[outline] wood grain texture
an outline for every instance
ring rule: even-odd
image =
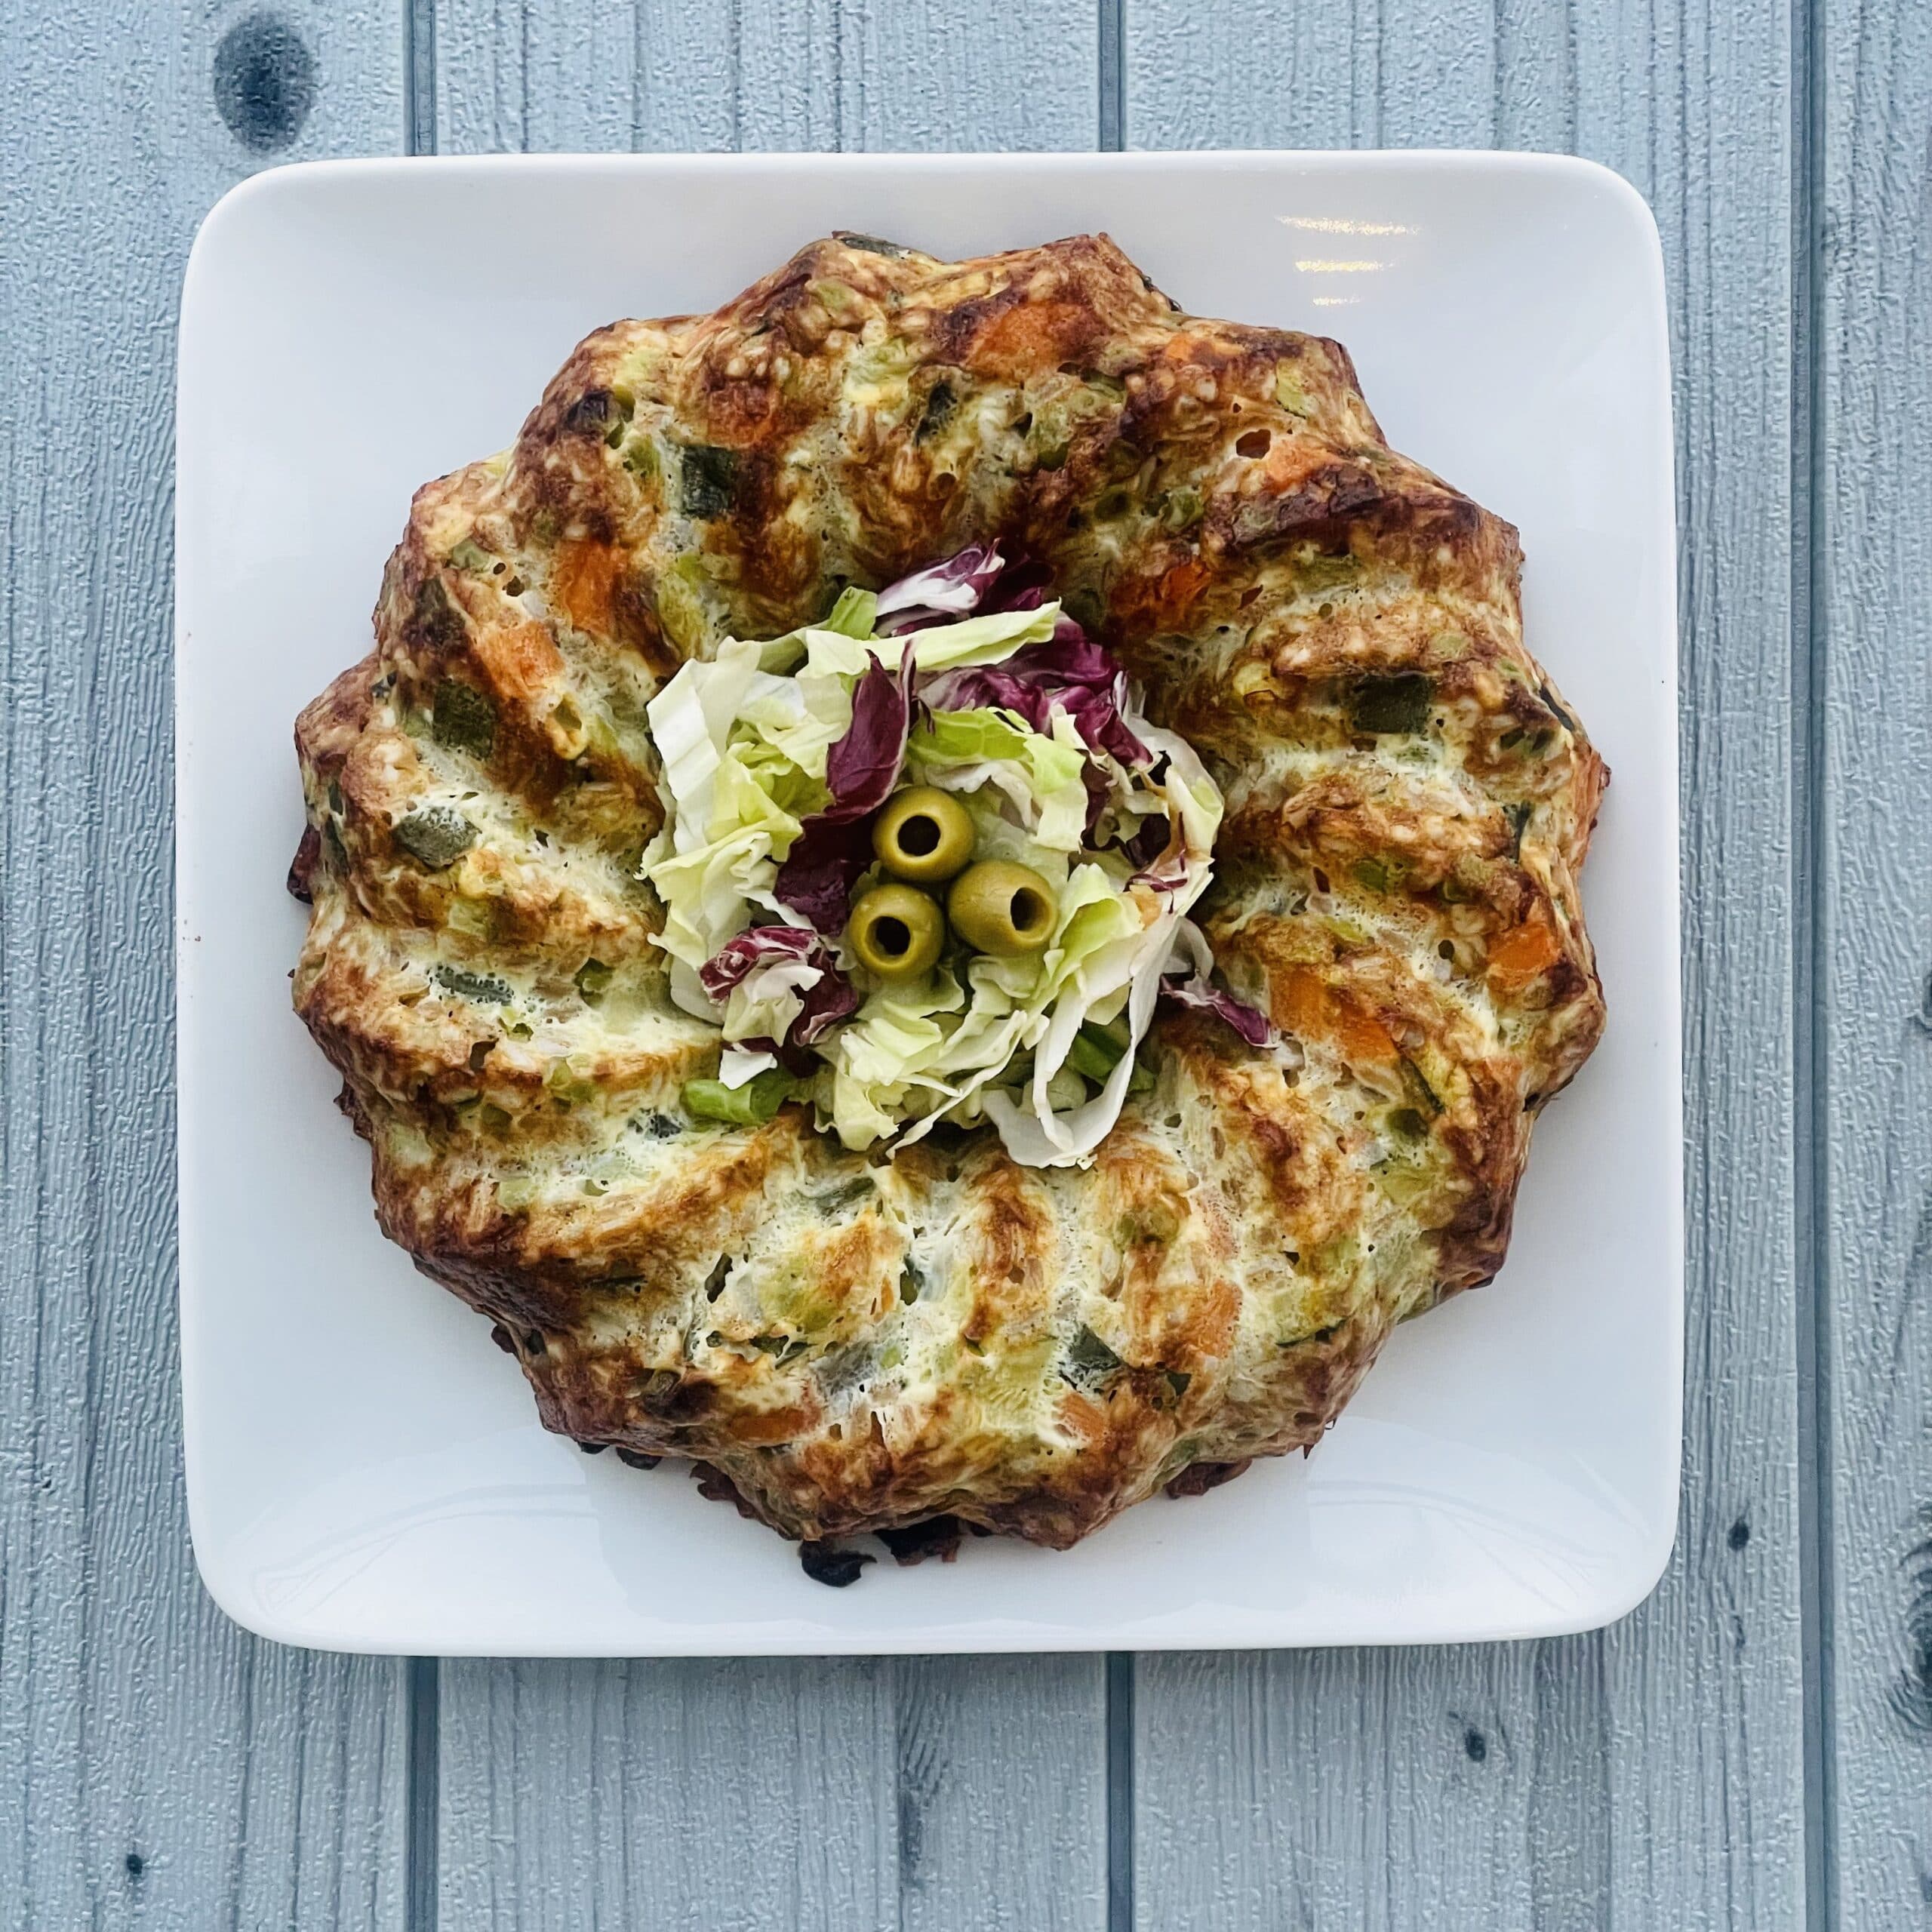
[[[595,0],[438,0],[437,20],[438,147],[441,152],[915,149],[990,150],[1091,148],[1098,127],[1097,9],[1091,0],[1035,0],[1001,11],[996,30],[979,10],[941,0],[728,0],[697,5],[666,0],[598,5]]]
[[[1926,669],[1932,658],[1932,543],[1923,508],[1932,479],[1932,15],[1911,0],[1836,0],[1823,9],[1824,145],[1819,500],[1825,540],[1818,554],[1824,658],[1819,1060],[1826,1099],[1823,1256],[1826,1485],[1824,1496],[1828,1898],[1841,1926],[1923,1924],[1932,1894],[1932,696]]]
[[[1780,2],[1558,7],[1512,0],[1273,8],[1251,0],[1138,0],[1128,15],[1126,137],[1130,146],[1507,144],[1571,149],[1617,167],[1649,196],[1662,229],[1672,299],[1680,476],[1690,1295],[1684,1502],[1676,1554],[1660,1592],[1622,1626],[1580,1639],[1475,1651],[1143,1660],[1138,1671],[1138,1921],[1149,1928],[1317,1925],[1790,1928],[1804,1915],[1792,999],[1792,140],[1790,20]]]
[[[0,1923],[14,1927],[400,1926],[404,1739],[395,1666],[302,1654],[254,1641],[227,1623],[201,1591],[188,1546],[183,1495],[175,1315],[171,746],[172,414],[174,319],[185,254],[198,220],[226,187],[268,158],[395,147],[401,123],[398,16],[389,6],[291,5],[276,32],[245,27],[240,7],[186,9],[138,0],[78,22],[62,10],[13,6],[0,13],[0,182],[5,183],[0,335],[0,503],[5,503],[5,688],[0,696]],[[255,144],[237,138],[215,104],[217,73],[229,114]]]
[[[933,1928],[946,1932],[1093,1932],[1106,1921],[1106,1710],[1100,1658],[444,1666],[439,1922],[450,1931],[551,1927]],[[1097,127],[1096,8],[1054,0],[1002,13],[996,30],[965,7],[764,0],[683,8],[660,0],[617,6],[439,0],[435,38],[438,149],[1019,149],[1093,146]],[[891,1576],[872,1572],[857,1587],[889,1589]]]
[[[521,1932],[762,1932],[771,1927],[851,1932],[872,1927],[953,1932],[1065,1932],[1100,1924],[1105,1835],[1093,1825],[1104,1798],[1103,1740],[1091,1709],[1091,1668],[1082,1660],[446,1663],[443,1672],[440,1924],[466,1932],[515,1927]]]

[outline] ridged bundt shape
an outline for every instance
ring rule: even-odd
[[[371,1149],[379,1220],[424,1270],[500,1325],[551,1428],[583,1441],[710,1463],[772,1527],[807,1540],[946,1515],[1063,1547],[1164,1484],[1189,1487],[1319,1438],[1398,1322],[1497,1270],[1536,1114],[1592,1051],[1604,1014],[1577,884],[1606,771],[1521,638],[1516,532],[1386,445],[1337,343],[1182,313],[1103,236],[955,264],[851,235],[818,242],[709,317],[614,323],[578,346],[508,452],[424,487],[383,582],[373,650],[303,712],[297,731],[310,825],[291,882],[313,906],[294,997]],[[1018,1167],[989,1130],[943,1131],[881,1164],[845,1151],[796,1105],[759,1127],[693,1121],[680,1109],[682,1083],[716,1069],[718,1034],[671,1004],[638,854],[662,822],[645,704],[686,657],[818,617],[846,582],[870,586],[992,537],[1049,566],[1063,599],[1146,687],[1147,715],[1192,740],[1226,795],[1214,883],[1197,912],[1231,989],[1272,1016],[1280,1041],[1254,1050],[1208,1014],[1163,1011],[1144,1053],[1154,1075],[1085,1170]]]

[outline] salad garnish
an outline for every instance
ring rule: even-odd
[[[1272,1038],[1266,1018],[1213,983],[1208,942],[1186,915],[1208,884],[1223,803],[1212,777],[1184,740],[1149,721],[1121,666],[1045,592],[1037,567],[1014,567],[985,543],[872,592],[848,588],[823,621],[763,642],[727,638],[710,657],[688,660],[648,706],[667,817],[638,868],[663,902],[672,997],[722,1035],[717,1078],[690,1083],[687,1109],[715,1120],[768,1119],[786,1100],[808,1100],[848,1149],[906,1146],[940,1121],[993,1125],[1017,1161],[1048,1167],[1085,1161],[1149,1076],[1137,1057],[1161,995],[1217,1014],[1252,1046]]]

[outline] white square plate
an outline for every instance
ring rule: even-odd
[[[1524,1637],[1600,1626],[1633,1606],[1660,1575],[1675,1525],[1680,1435],[1681,1278],[1674,507],[1661,253],[1649,212],[1626,183],[1589,164],[1530,155],[1390,153],[995,157],[624,157],[324,163],[256,176],[210,214],[192,254],[181,313],[177,502],[180,1227],[187,1482],[194,1544],[208,1587],[236,1621],[282,1641],[360,1651],[598,1654],[915,1652],[1377,1643]],[[417,1274],[374,1226],[365,1149],[331,1105],[336,1080],[290,1011],[288,980],[304,923],[282,880],[303,824],[290,731],[300,706],[367,648],[379,575],[417,484],[505,445],[575,342],[611,317],[709,309],[818,234],[842,226],[960,257],[1103,228],[1189,309],[1340,336],[1392,441],[1521,528],[1529,638],[1589,724],[1616,773],[1586,884],[1612,1017],[1598,1055],[1541,1124],[1503,1276],[1401,1331],[1318,1454],[1269,1463],[1202,1499],[1145,1503],[1068,1554],[972,1541],[955,1564],[876,1568],[842,1592],[808,1581],[790,1545],[700,1497],[674,1464],[645,1475],[543,1432],[523,1382],[478,1318]]]

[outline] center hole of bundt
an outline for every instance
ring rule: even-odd
[[[875,921],[871,928],[871,941],[881,954],[895,958],[903,955],[909,949],[912,940],[910,931],[905,921],[888,915]]]
[[[915,814],[906,818],[899,828],[898,839],[902,849],[911,857],[927,856],[936,850],[940,841],[940,829],[935,819],[924,814]]]

